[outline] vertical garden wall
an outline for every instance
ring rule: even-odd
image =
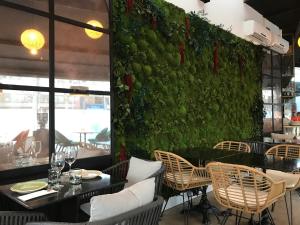
[[[261,66],[262,52],[261,48],[245,41],[211,24],[194,14],[187,14],[182,10],[161,0],[113,0],[113,35],[114,101],[114,114],[113,121],[116,133],[116,152],[121,151],[121,157],[125,157],[123,153],[149,157],[154,149],[158,148],[168,150],[212,146],[220,140],[243,140],[261,136],[263,115],[261,89]]]

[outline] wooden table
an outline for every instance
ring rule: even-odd
[[[80,205],[84,196],[94,192],[105,193],[109,193],[111,188],[115,188],[122,185],[126,183],[126,181],[104,174],[100,176],[102,177],[89,180],[83,180],[81,185],[73,185],[69,183],[62,183],[64,186],[56,193],[43,196],[30,200],[24,202],[17,198],[20,194],[10,191],[10,187],[14,184],[0,186],[0,193],[9,201],[15,205],[20,206],[26,209],[31,210],[36,210],[45,211],[48,215],[51,220],[56,220],[68,222],[77,222],[79,214],[78,215]],[[59,214],[51,212],[51,208],[60,211]],[[47,181],[47,179],[43,179],[41,180]]]

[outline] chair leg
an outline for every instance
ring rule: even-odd
[[[165,211],[165,209],[169,200],[169,198],[167,198],[165,204],[161,213],[160,217],[162,217]]]
[[[231,210],[227,210],[224,215],[223,219],[220,224],[221,225],[225,225],[228,219],[231,214]]]
[[[275,206],[276,203],[273,203],[272,206],[271,211],[274,212]]]
[[[286,193],[284,197],[285,199],[286,210],[287,212],[288,224],[291,225],[290,220],[290,218],[289,211],[287,202]]]
[[[262,225],[261,213],[259,213],[259,225]]]
[[[238,224],[236,225],[240,225],[240,223],[242,216],[243,212],[241,210],[239,217]]]
[[[275,225],[273,218],[268,208],[266,210],[269,218],[271,222],[271,225]]]
[[[290,212],[291,216],[290,214],[291,218],[290,216],[291,221],[291,225],[293,225],[293,211],[292,198],[292,191],[290,191]]]

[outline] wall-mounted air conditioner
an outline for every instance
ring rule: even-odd
[[[271,49],[281,54],[284,54],[288,52],[289,48],[289,42],[277,35],[274,35],[273,33],[272,38]]]
[[[271,33],[267,28],[266,30],[265,26],[259,23],[254,20],[248,20],[243,22],[244,33],[249,41],[251,41],[256,44],[266,46],[270,46],[271,42]]]

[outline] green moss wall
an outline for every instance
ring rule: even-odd
[[[263,113],[261,97],[261,48],[245,41],[213,25],[193,14],[185,14],[183,10],[161,0],[135,0],[130,8],[130,0],[114,0],[113,5],[113,46],[114,90],[115,96],[113,121],[116,133],[116,150],[117,154],[122,145],[126,149],[128,154],[150,157],[153,150],[158,148],[166,150],[181,149],[193,147],[209,147],[222,140],[242,140],[260,136],[262,132],[262,121]]]

